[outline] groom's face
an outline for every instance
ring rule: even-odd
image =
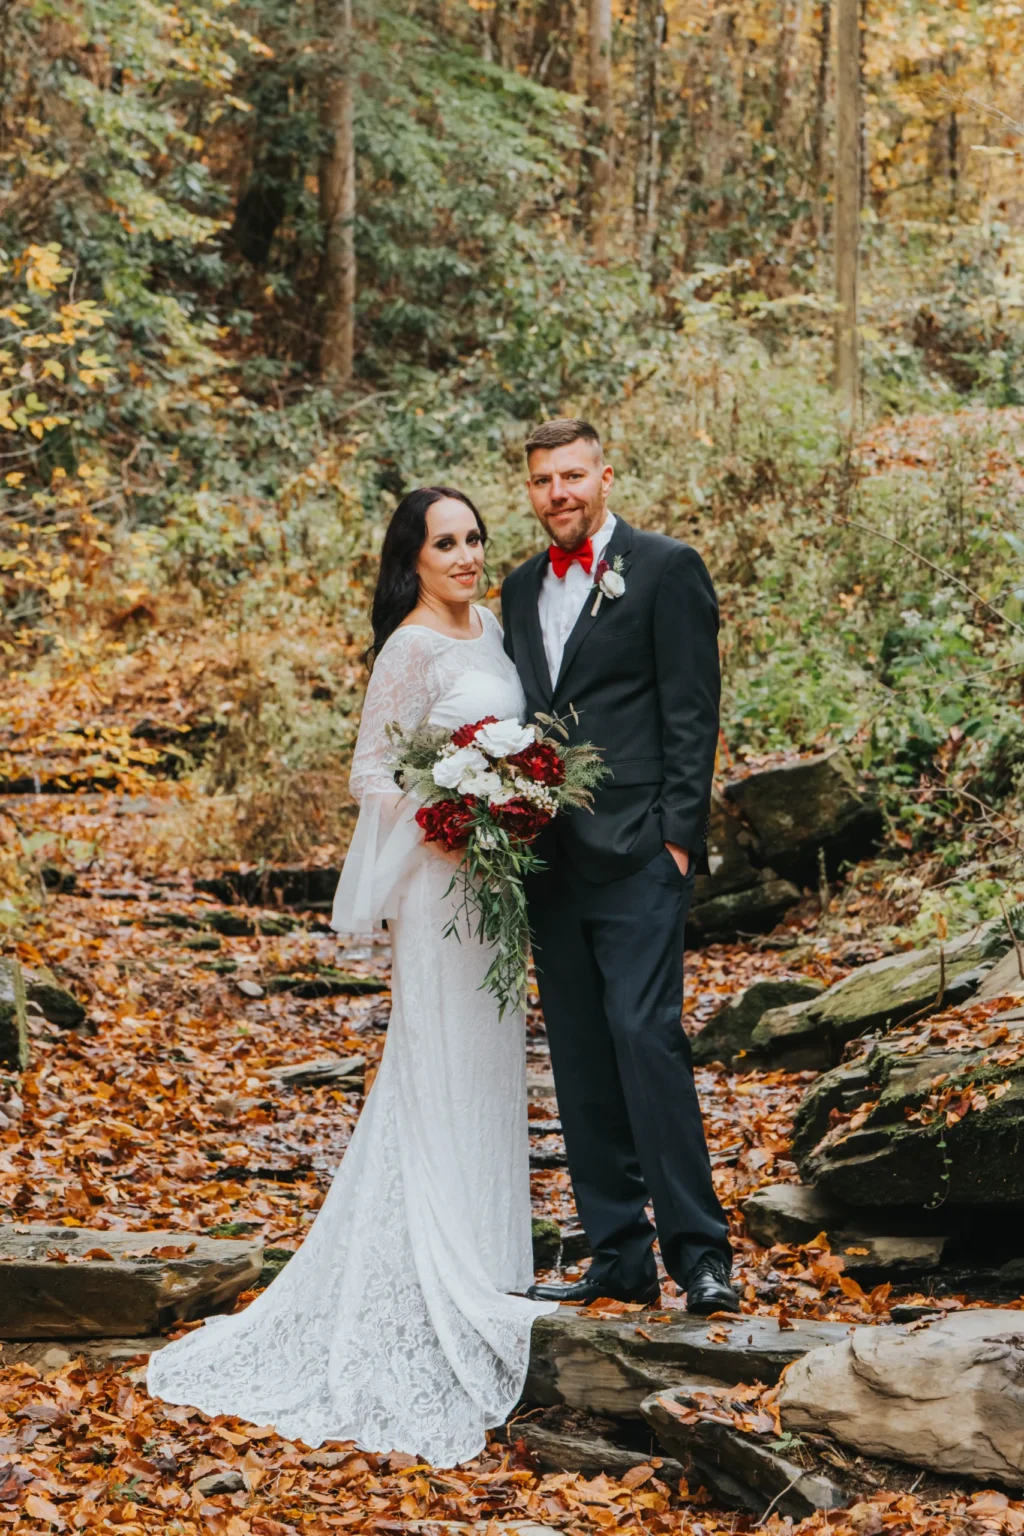
[[[552,449],[535,448],[529,457],[527,487],[535,513],[553,542],[565,550],[572,550],[600,528],[606,517],[608,495],[614,476],[611,466],[605,464],[599,446],[582,438]]]

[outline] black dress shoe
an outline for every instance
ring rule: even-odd
[[[591,1304],[600,1298],[610,1298],[619,1301],[647,1306],[657,1305],[660,1299],[660,1288],[657,1280],[641,1294],[627,1293],[613,1285],[590,1280],[589,1275],[573,1283],[550,1282],[535,1284],[528,1289],[526,1294],[530,1299],[563,1303]]]
[[[740,1312],[740,1300],[738,1294],[732,1287],[730,1265],[724,1257],[715,1253],[707,1253],[698,1261],[687,1282],[687,1312],[699,1316],[706,1316],[715,1312]]]

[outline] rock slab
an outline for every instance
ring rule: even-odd
[[[262,1241],[257,1239],[217,1239],[170,1231],[122,1232],[34,1225],[0,1227],[0,1340],[142,1337],[155,1334],[172,1322],[196,1319],[223,1308],[258,1279],[262,1263]]]
[[[765,1012],[751,1033],[751,1049],[760,1056],[762,1064],[781,1065],[794,1069],[826,1069],[838,1064],[849,1041],[871,1032],[887,1032],[909,1019],[966,1002],[978,992],[988,974],[1012,946],[1006,923],[1000,918],[963,933],[945,945],[891,954],[857,969],[818,996]],[[1024,932],[1024,909],[1017,908],[1015,922]]]
[[[335,1083],[348,1088],[361,1091],[368,1059],[359,1055],[347,1057],[330,1057],[298,1063],[270,1070],[268,1079],[283,1087],[318,1086]]]
[[[86,1009],[74,994],[60,984],[47,968],[38,968],[26,977],[26,997],[29,1002],[35,1003],[47,1021],[69,1030],[80,1030],[87,1022]]]
[[[0,1367],[7,1369],[20,1364],[29,1365],[45,1373],[61,1371],[74,1360],[82,1360],[87,1369],[94,1371],[134,1369],[144,1364],[149,1355],[170,1342],[166,1337],[28,1340],[0,1341]]]
[[[528,1421],[510,1427],[509,1436],[511,1440],[522,1440],[544,1470],[578,1472],[589,1478],[603,1472],[610,1477],[620,1478],[637,1466],[650,1465],[650,1453],[624,1447],[604,1435],[577,1429],[559,1431]],[[684,1467],[672,1458],[661,1458],[661,1464],[655,1469],[659,1481],[675,1486],[684,1475]]]
[[[839,1508],[849,1503],[849,1495],[831,1479],[803,1468],[771,1449],[771,1436],[748,1434],[724,1422],[703,1417],[690,1422],[677,1411],[691,1406],[690,1388],[684,1386],[667,1393],[654,1394],[642,1404],[643,1415],[667,1453],[682,1464],[688,1477],[704,1483],[728,1506],[742,1508],[763,1518],[769,1508],[799,1520],[818,1511]]]
[[[687,938],[705,942],[726,942],[736,938],[771,930],[786,912],[801,900],[801,892],[791,881],[779,878],[771,869],[760,872],[756,882],[742,889],[716,895],[693,907],[687,917]]]
[[[22,973],[17,962],[0,957],[0,1065],[22,1072],[28,1068],[30,1058],[26,1011],[26,1001]]]
[[[1019,1312],[981,1309],[952,1313],[925,1325],[860,1327],[840,1343],[812,1350],[787,1372],[779,1399],[783,1423],[792,1432],[823,1430],[864,1454],[897,1459],[944,1474],[998,1483],[1015,1490],[1024,1487],[1024,1320]]]
[[[654,1392],[686,1382],[729,1383],[760,1381],[768,1385],[778,1380],[784,1368],[813,1347],[845,1337],[846,1329],[842,1324],[796,1320],[790,1329],[780,1330],[775,1319],[747,1317],[709,1327],[707,1320],[667,1311],[637,1311],[617,1317],[599,1317],[566,1307],[536,1321],[532,1331],[530,1367],[523,1394],[524,1402],[546,1406],[563,1405],[614,1418],[641,1418],[641,1403]]]
[[[853,1212],[826,1199],[819,1190],[800,1185],[772,1185],[752,1193],[742,1207],[748,1234],[763,1246],[807,1244],[824,1232],[832,1253],[844,1258],[845,1272],[862,1283],[923,1277],[939,1268],[949,1240],[947,1235],[928,1233],[909,1234],[871,1231],[872,1212]]]
[[[694,1063],[702,1066],[718,1060],[727,1066],[739,1055],[749,1050],[753,1031],[765,1014],[771,1010],[807,1000],[820,995],[825,989],[822,983],[803,978],[757,981],[739,993],[712,1016],[691,1043]]]
[[[989,1019],[984,1032],[993,1043],[959,1050],[925,1046],[914,1032],[877,1041],[861,1057],[819,1077],[801,1101],[794,1122],[793,1152],[802,1176],[825,1199],[855,1207],[924,1207],[940,1201],[949,1208],[977,1205],[1011,1206],[1024,1201],[1024,1018],[1008,1015]]]
[[[726,798],[739,809],[756,835],[761,860],[789,878],[817,882],[819,849],[824,849],[832,870],[841,858],[862,857],[875,844],[882,826],[878,807],[860,785],[851,760],[843,749],[837,750],[779,765],[730,782],[726,787]]]
[[[766,1247],[782,1244],[801,1244],[812,1240],[819,1234],[842,1220],[844,1209],[825,1199],[819,1191],[801,1184],[773,1184],[757,1190],[746,1199],[742,1208],[748,1234],[756,1242]]]

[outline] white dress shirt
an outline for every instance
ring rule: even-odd
[[[593,563],[588,573],[578,561],[573,561],[563,578],[556,577],[550,562],[541,584],[538,602],[538,609],[545,652],[552,684],[557,680],[566,642],[594,585],[594,572],[611,538],[616,522],[614,515],[609,512],[600,528],[592,537]]]

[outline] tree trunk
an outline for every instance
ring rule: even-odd
[[[356,284],[354,229],[355,211],[355,180],[353,46],[352,0],[321,0],[322,33],[327,43],[326,66],[322,87],[320,120],[322,136],[319,164],[319,203],[323,242],[320,261],[319,290],[322,308],[320,367],[324,380],[339,392],[345,389],[351,380],[354,356],[354,323]]]
[[[573,67],[576,37],[576,15],[573,0],[541,0],[536,10],[530,43],[530,76],[557,91],[573,92]]]
[[[271,87],[261,94],[255,114],[255,131],[251,170],[239,197],[231,230],[232,241],[242,256],[254,266],[261,268],[267,264],[275,235],[288,209],[290,191],[296,179],[295,156],[282,147],[288,142],[287,127],[291,81],[282,73]]]
[[[735,16],[733,11],[720,6],[713,12],[708,35],[708,53],[709,122],[704,159],[704,184],[710,196],[717,198],[722,196],[722,184],[726,171],[732,137],[730,126],[734,113],[735,84],[732,71],[732,51]]]
[[[634,225],[638,262],[644,270],[649,270],[653,257],[657,224],[657,207],[660,167],[658,105],[661,53],[666,33],[665,0],[638,0],[636,24],[636,68],[635,72],[637,147],[634,187]]]
[[[803,18],[803,0],[783,0],[780,14],[775,76],[775,97],[773,115],[773,127],[776,144],[781,145],[782,126],[788,112],[793,86]]]
[[[859,0],[837,0],[837,149],[835,183],[836,350],[836,385],[846,430],[853,430],[859,393],[858,323],[858,274],[860,194],[860,49]]]
[[[815,87],[815,95],[812,131],[812,158],[817,229],[818,240],[822,240],[827,232],[827,202],[823,194],[825,175],[826,123],[829,80],[829,62],[831,50],[832,0],[820,0],[820,26],[818,36],[819,51]]]
[[[612,25],[610,0],[589,0],[588,59],[588,103],[590,118],[588,151],[585,164],[585,202],[594,254],[597,259],[604,259],[607,253],[607,235],[611,214],[613,134],[612,59]]]
[[[516,28],[518,0],[495,0],[493,20],[494,58],[503,69],[509,70],[514,69],[516,61]]]

